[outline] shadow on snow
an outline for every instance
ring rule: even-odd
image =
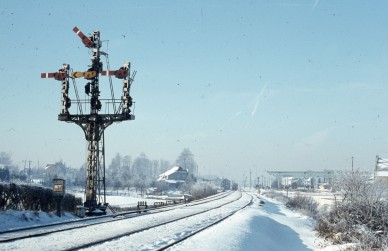
[[[307,250],[311,250],[305,245],[303,243],[298,234],[294,230],[287,226],[279,223],[272,219],[268,217],[264,216],[255,216],[251,222],[249,226],[250,232],[242,240],[242,250],[269,250],[273,251],[296,250],[300,251]]]

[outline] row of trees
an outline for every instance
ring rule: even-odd
[[[12,161],[11,160],[11,155],[5,152],[0,152],[0,164],[5,165],[11,165]]]
[[[194,159],[194,156],[189,149],[184,149],[181,154],[177,157],[176,161],[172,163],[170,161],[162,160],[152,160],[147,157],[146,154],[142,153],[134,159],[128,155],[123,156],[117,152],[116,156],[112,160],[107,169],[106,182],[108,186],[118,189],[134,187],[141,191],[150,186],[162,186],[155,182],[161,173],[162,174],[174,166],[180,166],[184,169],[188,169],[191,178],[195,176],[197,169],[197,165]]]
[[[3,181],[8,182],[12,180],[16,180],[27,181],[28,175],[28,173],[24,171],[19,170],[19,167],[17,166],[12,165],[12,163],[11,154],[4,152],[0,152],[0,181]]]
[[[142,153],[137,157],[133,159],[128,155],[122,155],[118,152],[116,155],[107,166],[106,171],[106,182],[107,186],[119,189],[132,187],[136,187],[140,189],[145,189],[145,188],[156,184],[152,184],[158,177],[161,174],[174,166],[179,166],[190,171],[191,177],[195,176],[197,169],[197,165],[194,159],[194,156],[189,149],[184,149],[174,162],[163,160],[153,160],[148,158],[146,154]],[[45,185],[51,185],[51,177],[45,177],[44,169],[32,168],[28,170],[21,170],[16,166],[12,165],[11,155],[4,152],[0,152],[0,163],[3,167],[0,174],[0,180],[6,181],[15,180],[27,181],[28,177],[31,176],[39,177],[43,179]],[[83,186],[85,183],[86,166],[84,165],[77,169],[67,167],[68,186],[74,185],[79,186]]]

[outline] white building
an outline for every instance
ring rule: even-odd
[[[375,169],[374,176],[375,183],[384,184],[384,185],[388,185],[388,160],[380,158],[377,155],[377,160]]]

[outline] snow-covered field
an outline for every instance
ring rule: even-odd
[[[303,191],[304,192],[298,191],[288,191],[283,190],[279,191],[276,191],[286,196],[292,197],[298,194],[311,197],[317,202],[318,202],[319,206],[323,208],[327,208],[333,205],[336,199],[337,200],[341,200],[342,198],[340,193],[334,193],[328,190],[317,190],[313,192]]]
[[[307,217],[290,210],[278,202],[268,198],[262,197],[256,193],[251,193],[255,196],[254,204],[237,213],[230,218],[216,225],[170,249],[173,250],[336,250],[335,246],[324,247],[324,241],[316,236],[313,230],[313,221]],[[17,226],[46,223],[58,220],[70,220],[74,217],[66,213],[65,217],[59,218],[55,215],[47,216],[47,214],[39,213],[7,211],[0,213],[0,229],[5,229]],[[161,244],[184,234],[183,231],[192,231],[189,229],[183,230],[177,227],[172,229],[165,229],[164,232],[168,233],[168,237],[159,238],[156,231],[147,233],[141,237],[144,243],[141,250],[150,250],[158,247],[158,240]],[[46,245],[60,250],[62,246],[57,246],[46,239],[43,243],[36,240],[27,240],[23,247],[19,246],[21,250],[39,250]],[[117,241],[117,246],[113,245],[98,246],[92,249],[99,250],[127,250],[124,242]],[[112,199],[111,204],[115,200],[118,204],[125,205],[132,204],[133,201],[127,197],[116,196]],[[195,225],[202,221],[206,222],[210,218],[209,214],[205,214],[192,219],[192,225]],[[0,245],[0,250],[13,250],[18,247],[9,243],[4,243]],[[79,238],[90,235],[89,231],[82,231],[77,234]],[[30,220],[26,221],[23,215],[30,214],[34,215]],[[266,202],[262,207],[259,203],[258,196]],[[114,231],[111,227],[99,231]],[[140,198],[133,198],[136,203]],[[152,220],[151,217],[143,219]],[[245,196],[246,201],[249,196]],[[175,210],[170,213],[174,214]]]
[[[154,197],[146,196],[142,197],[133,192],[129,193],[125,192],[126,193],[118,193],[118,196],[111,192],[111,195],[107,195],[107,199],[106,200],[111,206],[124,207],[135,207],[139,201],[146,201],[148,205],[153,205],[155,201],[156,202],[162,202],[169,198],[169,196],[152,196]],[[76,197],[83,198],[84,196],[83,192],[75,191],[66,191],[68,192],[76,196]],[[179,197],[183,199],[183,195],[174,195],[175,198]]]

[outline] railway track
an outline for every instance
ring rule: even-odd
[[[148,209],[143,209],[139,210],[137,209],[129,210],[107,215],[94,217],[89,217],[78,219],[60,222],[45,224],[36,225],[24,227],[19,227],[11,229],[5,230],[0,230],[0,243],[8,241],[5,236],[14,233],[19,233],[31,230],[40,231],[38,230],[42,229],[60,226],[66,226],[74,224],[84,224],[86,226],[95,224],[92,221],[101,221],[96,224],[104,223],[104,219],[109,219],[106,221],[111,221],[111,218],[122,216],[131,215],[136,213],[157,211],[166,210],[172,210],[171,208],[177,207],[181,206],[178,204],[172,204],[163,206],[155,207],[151,207]],[[229,195],[232,192],[231,191],[220,193],[211,196],[193,201],[185,204],[190,206],[199,204],[225,197]],[[91,221],[92,223],[87,224]]]
[[[196,230],[178,239],[173,242],[158,249],[157,248],[158,251],[165,250],[180,243],[193,236],[198,234],[211,227],[216,225],[232,216],[239,211],[242,210],[247,207],[253,203],[253,198],[251,195],[251,200],[243,206],[240,208],[236,210],[231,212],[225,216],[215,221]]]
[[[18,242],[24,239],[37,238],[48,235],[63,232],[65,233],[72,230],[78,230],[82,228],[87,228],[93,226],[106,224],[119,221],[124,221],[130,219],[138,218],[145,215],[153,215],[157,213],[162,213],[181,208],[185,209],[214,201],[216,201],[228,196],[231,193],[223,193],[217,195],[206,198],[201,200],[197,200],[187,204],[183,205],[175,205],[167,207],[162,207],[144,210],[141,210],[146,214],[136,214],[138,210],[122,213],[115,215],[108,216],[102,217],[95,217],[88,219],[84,219],[78,220],[74,222],[69,222],[45,225],[12,230],[0,232],[0,243],[7,243]]]
[[[83,228],[95,225],[103,224],[109,222],[119,221],[142,216],[138,213],[159,213],[167,211],[173,210],[182,206],[182,204],[173,204],[164,206],[146,209],[142,209],[138,210],[136,209],[128,211],[118,213],[113,215],[109,215],[79,219],[72,221],[61,222],[42,225],[25,227],[23,228],[18,228],[5,231],[0,231],[0,243],[9,242],[17,240],[42,236],[47,235],[53,233],[67,231],[75,229]],[[201,199],[190,202],[185,204],[185,206],[192,206],[205,203],[222,198],[227,196],[232,192],[224,192],[226,193],[221,193]]]
[[[145,228],[130,232],[117,236],[75,247],[75,249],[110,250],[114,249],[121,250],[164,250],[176,245],[193,236],[225,220],[241,210],[252,204],[253,198],[251,195],[244,194],[251,198],[247,201],[241,202],[237,205],[232,205],[241,199],[242,195],[236,198],[236,199],[220,205],[216,207],[212,207],[197,213],[178,218]],[[148,240],[155,232],[158,233],[167,232],[164,237],[157,234],[159,240]],[[225,209],[221,214],[219,209]],[[178,236],[176,231],[181,232]],[[210,214],[204,217],[203,214]],[[171,234],[167,229],[172,230]],[[194,221],[196,224],[189,223]],[[153,241],[154,245],[149,243]],[[146,239],[148,243],[144,243]]]

